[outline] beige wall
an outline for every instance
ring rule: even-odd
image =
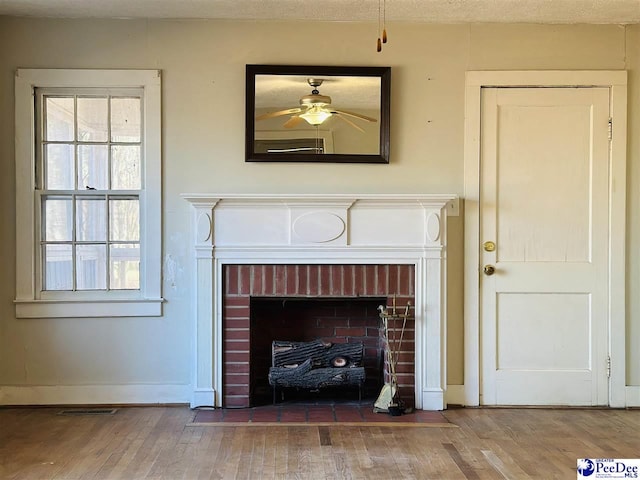
[[[627,306],[627,385],[640,385],[640,210],[640,140],[638,136],[640,125],[640,25],[635,25],[627,28],[626,43],[627,47],[626,58],[629,74],[628,120],[627,177]]]
[[[640,218],[638,214],[640,143],[634,136],[640,113],[637,73],[640,66],[640,29],[636,26],[447,25],[388,24],[389,42],[382,53],[375,53],[376,28],[374,24],[330,23],[272,23],[213,21],[72,20],[0,18],[0,217],[0,264],[0,385],[157,383],[162,384],[189,384],[191,351],[189,206],[178,195],[185,192],[263,192],[454,193],[463,195],[463,135],[465,71],[500,69],[630,69],[630,97],[628,278],[630,293],[640,289]],[[13,105],[13,77],[16,67],[61,68],[155,68],[163,70],[164,259],[175,274],[164,278],[165,316],[151,319],[97,319],[15,320],[12,301],[14,297],[15,214],[14,210]],[[249,63],[392,66],[391,159],[390,165],[274,164],[244,163],[244,66]],[[461,217],[450,219],[449,278],[449,384],[463,383],[462,257],[463,233]],[[629,294],[628,383],[640,386],[640,325],[640,300]]]

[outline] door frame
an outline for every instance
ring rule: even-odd
[[[470,406],[480,405],[481,366],[480,283],[480,186],[481,92],[484,87],[604,87],[610,90],[610,117],[613,123],[609,163],[609,244],[608,261],[609,271],[608,294],[609,298],[608,317],[608,349],[610,358],[609,407],[627,407],[626,392],[626,307],[625,303],[626,291],[625,249],[626,239],[626,141],[627,119],[627,71],[466,71],[465,90],[464,162],[464,226],[465,230],[464,255],[464,404]]]

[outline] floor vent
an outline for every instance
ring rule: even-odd
[[[84,416],[107,415],[114,415],[117,411],[117,409],[72,409],[68,410],[63,410],[58,413],[58,415],[77,416]]]

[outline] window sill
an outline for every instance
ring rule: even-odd
[[[162,308],[163,298],[156,299],[116,300],[84,300],[80,301],[58,300],[15,300],[16,318],[77,318],[100,317],[149,317],[162,315]]]

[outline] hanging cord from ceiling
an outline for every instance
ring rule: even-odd
[[[377,48],[377,52],[382,52],[382,44],[387,44],[386,19],[386,0],[378,0],[379,4],[378,13],[378,31]]]

